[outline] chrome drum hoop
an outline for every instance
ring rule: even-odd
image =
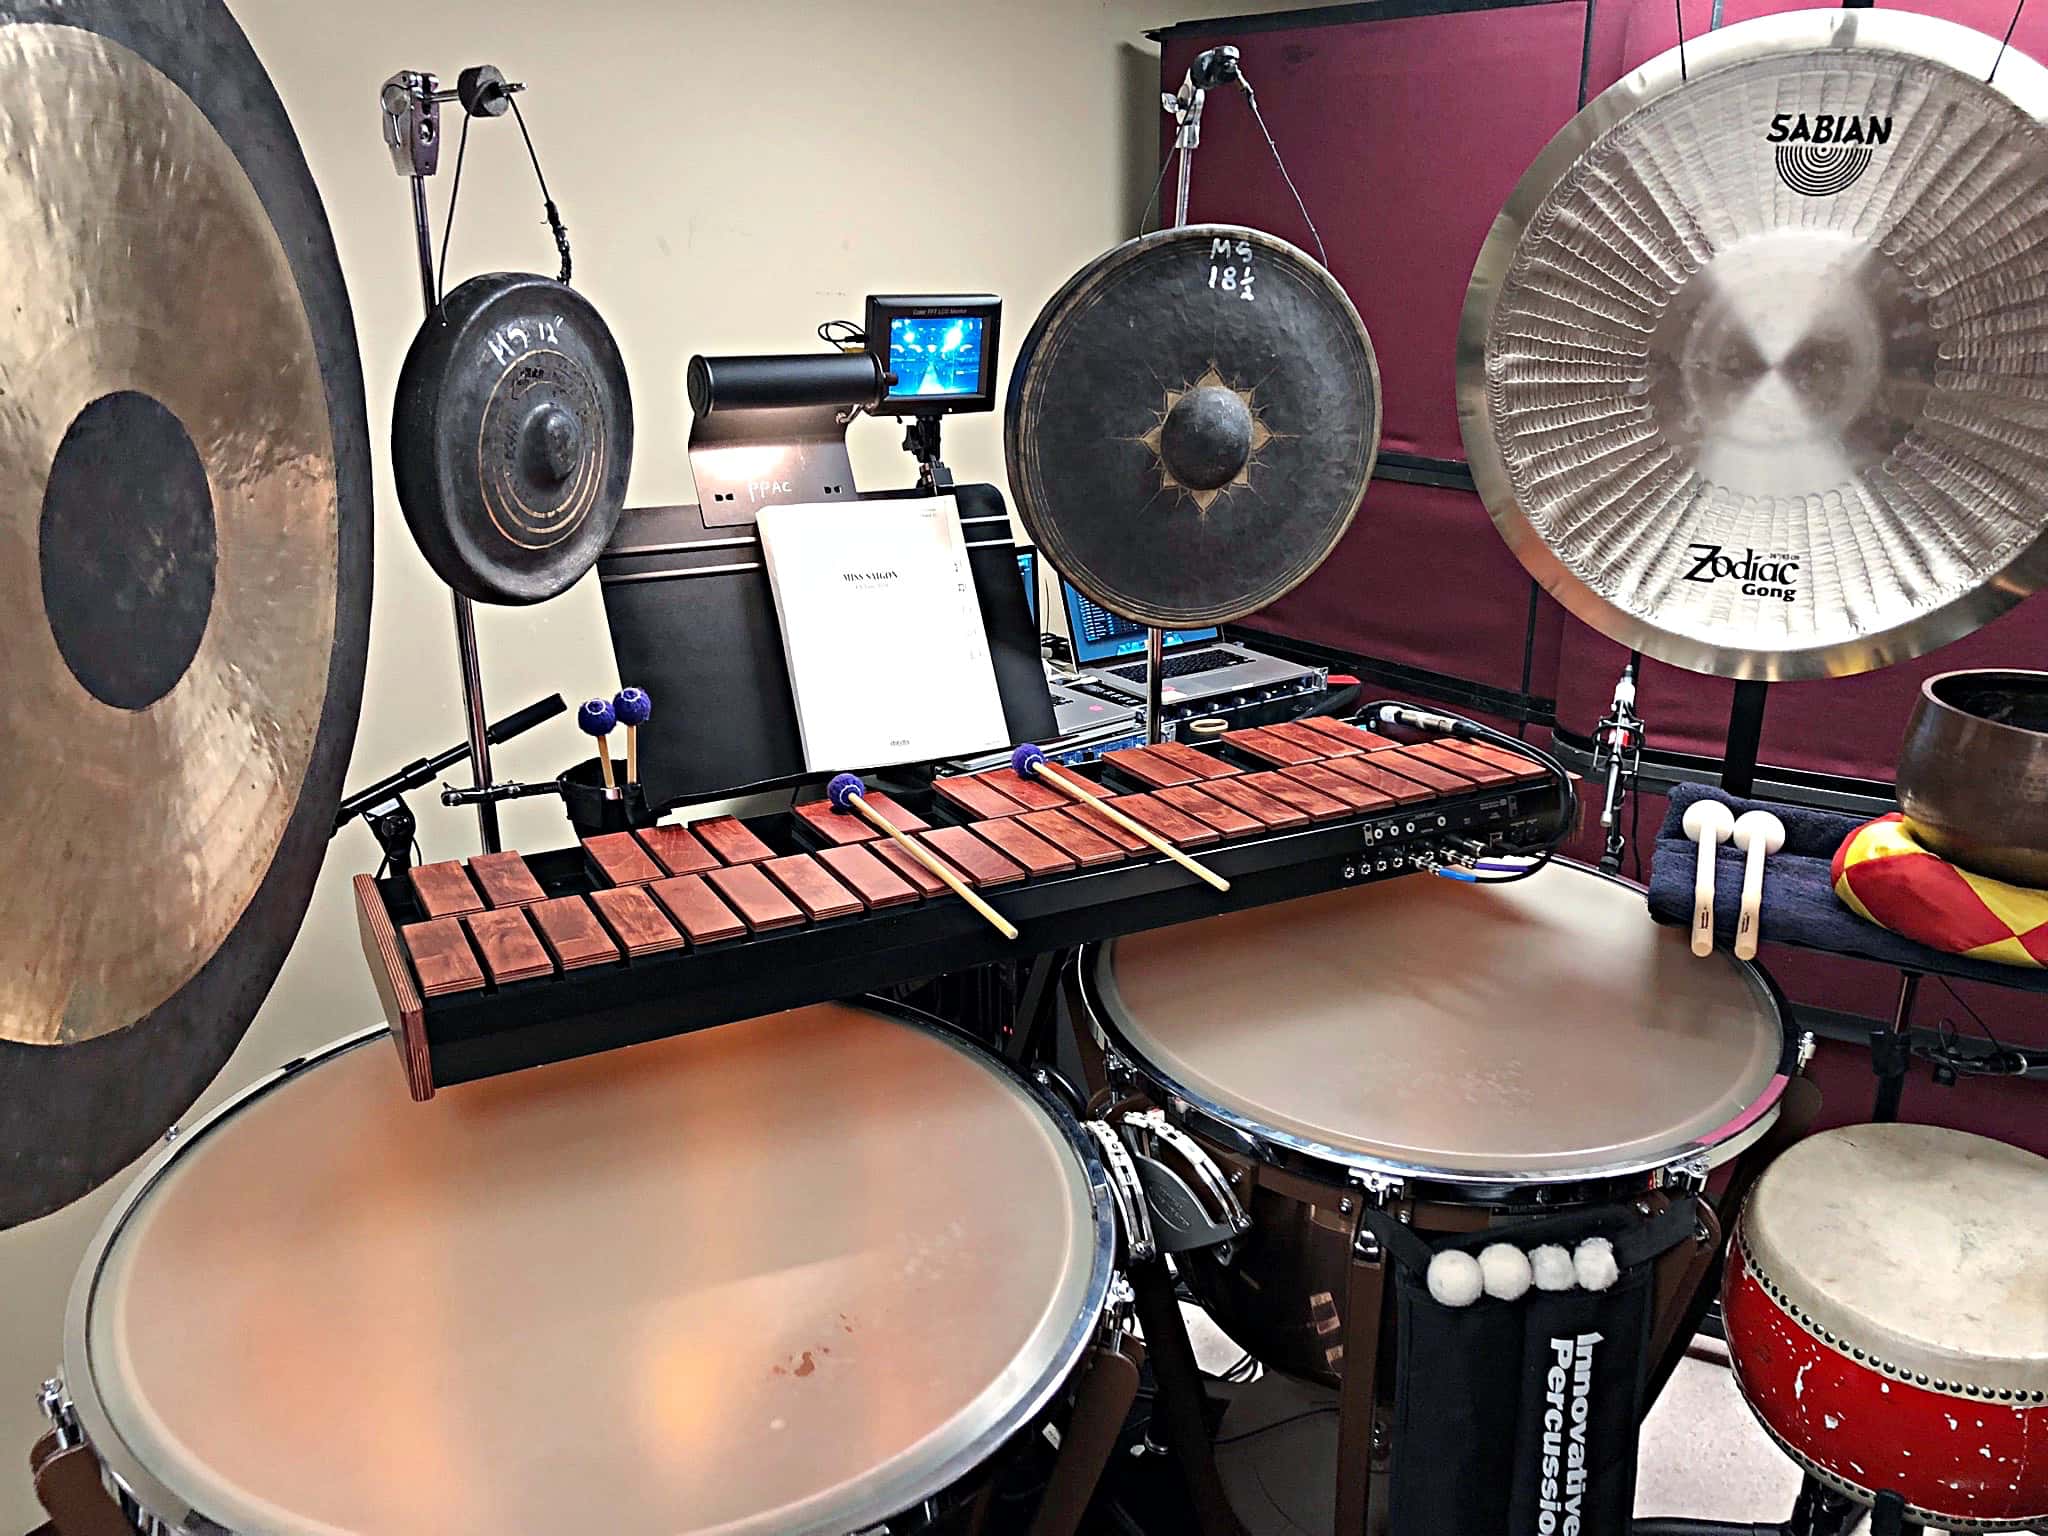
[[[1113,941],[1083,946],[1075,962],[1074,980],[1085,1023],[1102,1049],[1111,1080],[1126,1079],[1191,1135],[1257,1164],[1274,1166],[1348,1194],[1362,1190],[1377,1201],[1400,1197],[1442,1204],[1541,1209],[1630,1199],[1664,1187],[1690,1192],[1703,1185],[1707,1175],[1758,1143],[1776,1123],[1784,1090],[1800,1069],[1800,1046],[1786,1022],[1786,1001],[1762,965],[1728,959],[1756,978],[1778,1020],[1785,1043],[1778,1070],[1765,1091],[1724,1137],[1680,1143],[1658,1154],[1590,1168],[1480,1172],[1446,1169],[1343,1149],[1263,1123],[1189,1089],[1149,1061],[1120,1028],[1105,996]],[[1640,892],[1635,883],[1564,859],[1554,864]]]
[[[883,998],[859,997],[845,1003],[916,1026],[977,1060],[1020,1089],[1052,1122],[1084,1173],[1088,1194],[1091,1259],[1081,1308],[1052,1360],[1000,1421],[953,1457],[937,1484],[904,1510],[889,1515],[878,1529],[919,1532],[946,1515],[962,1486],[970,1484],[1004,1448],[1045,1419],[1092,1345],[1117,1336],[1124,1324],[1115,1261],[1120,1236],[1108,1172],[1090,1135],[1061,1098],[951,1022]],[[257,1080],[187,1127],[175,1126],[104,1219],[88,1247],[68,1297],[64,1333],[64,1392],[107,1483],[142,1536],[237,1536],[234,1528],[217,1523],[172,1490],[131,1453],[114,1426],[94,1383],[87,1341],[94,1294],[110,1253],[155,1186],[180,1157],[246,1107],[304,1072],[389,1037],[389,1027],[380,1024],[336,1040]],[[848,1536],[863,1536],[879,1527],[866,1520]]]

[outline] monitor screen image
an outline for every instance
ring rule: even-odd
[[[889,320],[888,367],[898,380],[890,389],[891,398],[922,396],[974,396],[982,387],[985,317],[956,315],[932,317],[896,316]]]
[[[1026,594],[1028,611],[1034,627],[1039,624],[1039,596],[1036,565],[1037,553],[1035,549],[1021,547],[1016,553],[1019,570]]]
[[[1087,599],[1070,582],[1062,581],[1063,594],[1070,622],[1075,664],[1082,665],[1142,654],[1145,648],[1145,626],[1110,613]],[[1220,630],[1215,627],[1167,631],[1163,637],[1166,647],[1216,639]]]

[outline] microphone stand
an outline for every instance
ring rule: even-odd
[[[1634,652],[1619,678],[1608,713],[1596,727],[1594,769],[1607,768],[1607,780],[1600,825],[1607,831],[1601,869],[1618,875],[1627,841],[1619,823],[1622,804],[1633,790],[1638,775],[1645,736],[1644,722],[1635,709],[1638,656]]]

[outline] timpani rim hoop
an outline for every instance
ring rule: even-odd
[[[1519,1203],[1533,1190],[1548,1189],[1557,1204],[1571,1204],[1641,1193],[1646,1176],[1662,1174],[1701,1158],[1715,1168],[1748,1150],[1775,1126],[1783,1095],[1797,1067],[1799,1047],[1779,991],[1760,966],[1717,949],[1716,956],[1745,975],[1759,1000],[1777,1021],[1785,1043],[1777,1071],[1747,1114],[1726,1133],[1712,1140],[1691,1139],[1661,1151],[1602,1164],[1566,1168],[1456,1169],[1342,1147],[1256,1119],[1180,1082],[1137,1049],[1116,1021],[1125,1014],[1112,969],[1115,940],[1085,945],[1077,961],[1076,980],[1089,1022],[1120,1060],[1171,1109],[1221,1130],[1221,1140],[1242,1144],[1255,1159],[1270,1162],[1269,1148],[1337,1167],[1368,1189],[1398,1183],[1413,1197],[1445,1196],[1463,1204]],[[1553,859],[1550,867],[1594,877],[1643,896],[1646,888],[1608,872],[1565,859]]]
[[[237,1528],[219,1523],[142,1463],[114,1425],[92,1372],[88,1327],[101,1277],[115,1244],[169,1168],[246,1106],[271,1094],[306,1071],[389,1038],[389,1027],[381,1024],[353,1033],[294,1059],[235,1094],[188,1127],[173,1127],[166,1142],[141,1170],[95,1231],[69,1293],[65,1312],[63,1357],[65,1394],[103,1471],[129,1504],[167,1530],[231,1536]],[[861,996],[829,1006],[863,1010],[909,1026],[972,1059],[1042,1112],[1077,1160],[1087,1193],[1091,1263],[1076,1318],[1040,1373],[995,1422],[951,1454],[929,1476],[931,1487],[874,1519],[885,1520],[945,1492],[984,1464],[1021,1429],[1042,1414],[1081,1362],[1110,1303],[1119,1238],[1109,1176],[1097,1148],[1069,1106],[1005,1058],[979,1044],[946,1020],[889,1000]],[[874,1523],[858,1510],[851,1518],[856,1529]]]
[[[2016,550],[2001,570],[1983,574],[1978,584],[1891,626],[1806,646],[1740,645],[1667,628],[1593,590],[1541,534],[1517,490],[1489,412],[1486,345],[1499,301],[1531,224],[1587,151],[1636,112],[1689,87],[1698,88],[1716,71],[1803,51],[1899,55],[1947,68],[1973,80],[2039,123],[2048,123],[2048,68],[1997,38],[1955,22],[1902,10],[1807,9],[1754,18],[1691,37],[1624,76],[1583,107],[1535,158],[1495,218],[1476,261],[1460,317],[1456,349],[1456,396],[1462,441],[1476,488],[1499,534],[1530,575],[1569,612],[1608,638],[1664,662],[1710,675],[1761,681],[1813,680],[1856,674],[1920,656],[1976,631],[2048,583],[2048,527]]]

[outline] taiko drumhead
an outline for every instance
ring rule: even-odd
[[[992,1061],[929,1028],[862,1007],[826,1004],[457,1088],[416,1106],[377,1034],[332,1049],[189,1133],[104,1230],[73,1294],[66,1374],[94,1447],[157,1514],[196,1512],[231,1529],[324,1532],[842,1533],[875,1523],[950,1485],[1035,1413],[1071,1368],[1101,1305],[1113,1240],[1100,1191],[1065,1127]]]
[[[2048,1514],[2048,1159],[1986,1138],[1930,1125],[1874,1124],[1831,1129],[1789,1148],[1761,1177],[1743,1209],[1728,1263],[1723,1308],[1731,1357],[1744,1397],[1774,1438],[1821,1480],[1870,1502],[1880,1490],[1898,1492],[1914,1520],[1947,1530],[2033,1528]]]

